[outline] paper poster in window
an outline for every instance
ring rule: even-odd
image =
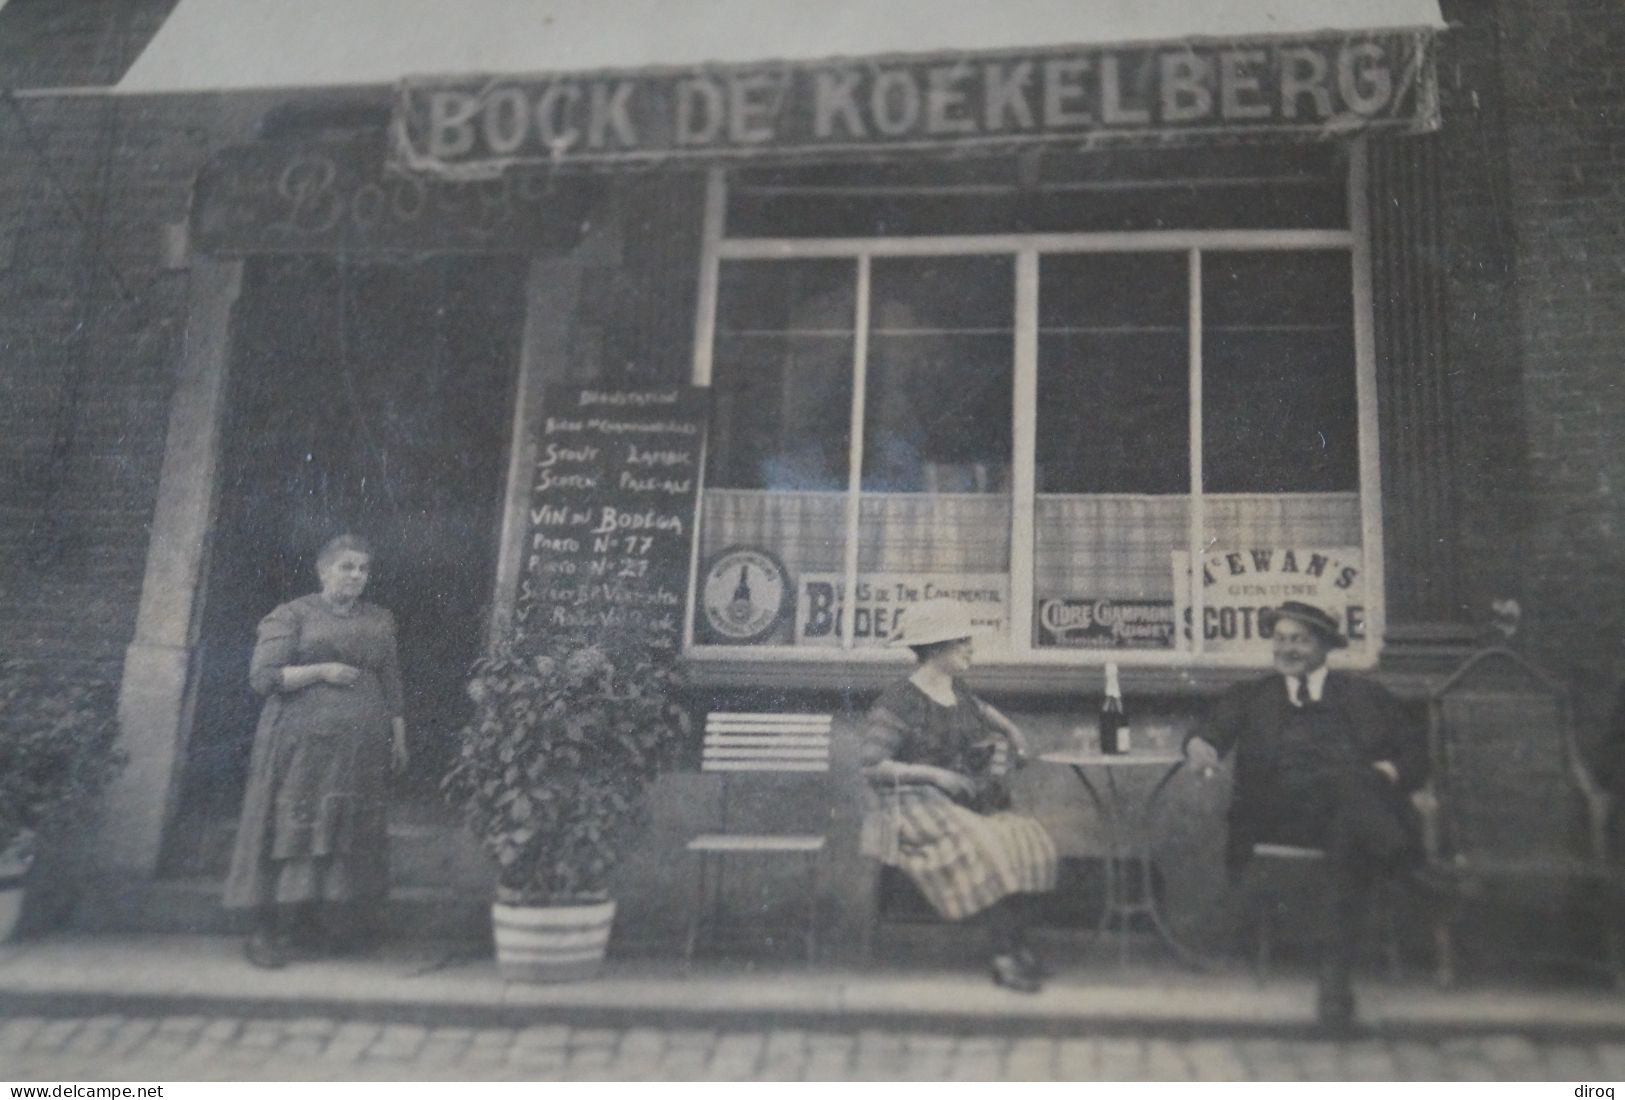
[[[1364,640],[1366,599],[1362,550],[1358,547],[1292,547],[1262,547],[1210,552],[1201,558],[1203,593],[1202,623],[1203,651],[1208,654],[1256,653],[1267,658],[1271,645],[1259,622],[1259,612],[1291,599],[1320,607],[1338,621],[1346,637],[1356,644]],[[1189,596],[1189,557],[1185,551],[1172,552],[1177,620],[1183,624],[1186,639],[1191,638],[1193,617]]]
[[[1078,595],[1039,596],[1035,621],[1035,645],[1044,648],[1096,649],[1170,649],[1174,647],[1176,615],[1173,600],[1137,599],[1117,599]]]
[[[789,593],[786,572],[777,557],[761,547],[732,546],[717,555],[706,566],[700,588],[700,614],[696,621],[701,640],[714,644],[757,644],[768,638],[784,617]]]
[[[857,578],[853,623],[854,647],[885,646],[896,634],[908,607],[927,600],[953,599],[967,606],[973,626],[994,645],[1006,638],[1008,630],[1008,574],[996,573],[863,573]],[[843,577],[842,573],[803,573],[799,580],[796,609],[795,645],[836,647],[842,644]]]

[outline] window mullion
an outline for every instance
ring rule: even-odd
[[[702,234],[699,284],[697,290],[694,349],[691,364],[691,385],[708,388],[712,381],[721,262],[719,249],[724,230],[727,200],[727,178],[724,169],[712,168],[707,176]],[[691,538],[688,586],[689,597],[685,602],[682,638],[684,646],[691,647],[695,644],[695,609],[699,580],[701,533],[700,515],[704,507],[704,479],[709,437],[709,431],[701,440],[697,497],[698,503]]]
[[[1385,575],[1382,534],[1381,457],[1376,390],[1376,363],[1369,198],[1368,141],[1362,137],[1351,144],[1348,183],[1349,222],[1352,233],[1352,315],[1356,362],[1356,388],[1359,459],[1359,490],[1366,621],[1365,657],[1376,658],[1386,632]]]
[[[714,168],[708,172],[703,217],[700,270],[696,301],[696,331],[690,379],[695,386],[709,386],[712,378],[719,284],[720,252],[726,214],[727,195],[726,176],[724,169]]]
[[[842,649],[851,649],[854,645],[856,579],[859,560],[859,538],[864,439],[865,408],[870,307],[870,256],[864,254],[857,256],[853,356],[853,389],[851,401],[851,426],[849,446],[849,475],[845,519],[843,590],[840,617]]]
[[[1037,379],[1038,359],[1038,305],[1039,253],[1026,247],[1017,253],[1014,308],[1013,449],[1011,470],[1010,597],[1009,627],[1011,651],[1022,655],[1032,650],[1032,619],[1034,603]]]
[[[1198,657],[1204,650],[1204,601],[1202,560],[1206,542],[1203,460],[1203,370],[1202,252],[1193,247],[1189,252],[1188,342],[1190,366],[1190,393],[1189,397],[1191,490],[1189,503],[1187,607],[1191,620],[1191,654]]]

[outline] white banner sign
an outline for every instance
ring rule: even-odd
[[[908,607],[927,600],[950,599],[965,604],[978,631],[1002,640],[1009,636],[1008,596],[1009,578],[1007,574],[911,573],[868,573],[857,577],[853,627],[855,646],[887,645],[896,634]],[[799,579],[796,607],[795,645],[840,647],[844,576],[839,573],[803,573]]]
[[[1203,594],[1202,625],[1203,648],[1206,653],[1269,653],[1270,643],[1259,623],[1259,611],[1293,600],[1320,607],[1335,619],[1352,643],[1364,640],[1366,595],[1361,547],[1303,547],[1252,548],[1210,552],[1201,558]],[[1193,617],[1189,592],[1189,554],[1174,550],[1172,557],[1177,622],[1184,624],[1185,638],[1191,638]]]

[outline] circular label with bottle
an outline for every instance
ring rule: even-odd
[[[782,564],[768,551],[752,547],[735,546],[722,551],[709,563],[701,579],[700,608],[709,641],[722,644],[752,644],[766,639],[784,619],[789,602],[789,583]]]

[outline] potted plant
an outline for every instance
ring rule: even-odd
[[[492,921],[499,969],[510,980],[557,981],[589,977],[599,972],[616,908],[608,892],[610,874],[645,822],[645,789],[667,768],[689,722],[675,699],[676,677],[666,657],[635,638],[608,640],[556,639],[522,650],[507,644],[477,661],[467,690],[476,707],[473,718],[459,733],[459,752],[441,786],[497,866],[498,880]]]
[[[20,917],[28,875],[41,835],[67,829],[84,816],[123,761],[112,745],[117,731],[113,688],[106,683],[66,681],[40,672],[19,659],[0,660],[0,942],[10,937]]]

